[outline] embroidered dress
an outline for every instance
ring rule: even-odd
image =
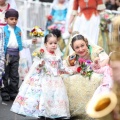
[[[66,71],[70,72],[69,71],[69,69],[63,67],[61,60],[59,56],[55,56],[45,51],[44,57],[42,59],[38,58],[38,57],[34,59],[34,62],[22,85],[21,86],[18,94],[12,106],[11,111],[17,113],[17,114],[21,114],[26,116],[30,116],[38,118],[38,117],[43,116],[51,118],[56,118],[63,117],[67,118],[70,117],[69,108],[69,103],[65,86],[64,87],[64,83],[61,77],[60,78],[59,70]],[[42,67],[40,67],[39,64],[40,64],[43,59],[45,63],[46,64]]]
[[[70,113],[72,117],[76,117],[76,119],[85,120],[95,120],[93,119],[88,117],[85,110],[86,106],[88,102],[91,98],[103,79],[103,75],[102,74],[98,74],[94,72],[93,72],[90,80],[88,77],[85,77],[83,76],[79,73],[77,73],[71,76],[62,75],[67,90],[70,106]],[[90,56],[91,61],[94,61],[96,57],[99,57],[101,61],[107,58],[108,58],[108,56],[101,47],[97,46],[89,46]],[[69,62],[68,59],[67,59],[64,64],[68,65],[66,66],[73,67],[68,64],[70,63]],[[76,61],[77,59],[77,55],[75,54],[72,55],[76,57]],[[75,66],[73,66],[74,67],[78,66],[77,60]]]

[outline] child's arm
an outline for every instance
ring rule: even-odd
[[[73,74],[74,72],[72,69],[64,65],[63,66],[63,62],[60,58],[59,63],[59,71],[64,73]]]
[[[25,48],[29,48],[33,45],[37,44],[39,41],[36,39],[31,39],[33,40],[29,39],[31,40],[23,40],[22,42],[22,46]]]
[[[96,73],[103,74],[105,69],[105,67],[102,67],[98,69],[94,69],[92,70]]]

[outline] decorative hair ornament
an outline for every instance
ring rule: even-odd
[[[77,36],[81,34],[76,34],[74,35],[73,35],[71,39],[72,39]]]

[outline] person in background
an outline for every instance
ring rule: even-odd
[[[6,11],[11,8],[15,8],[16,10],[16,6],[14,0],[0,0],[0,89],[2,86],[2,77],[4,73],[4,62],[5,60],[4,49],[3,45],[4,46],[3,40],[4,38],[4,34],[3,27],[7,24],[4,18],[6,18],[4,16]]]
[[[118,6],[116,3],[116,0],[109,0],[105,2],[106,8],[106,9],[111,10],[117,10]]]
[[[74,0],[72,10],[71,16],[69,20],[68,29],[71,34],[73,30],[74,31],[77,31],[81,33],[83,35],[87,37],[87,39],[90,38],[92,43],[97,44],[99,32],[99,28],[100,20],[99,12],[105,9],[105,6],[102,0]],[[79,8],[79,12],[78,10]]]
[[[120,11],[120,0],[117,0],[115,1],[117,6],[118,6],[117,10]]]
[[[52,4],[52,8],[50,9],[52,9],[50,14],[52,17],[52,23],[51,24],[47,24],[46,28],[50,31],[53,29],[57,28],[58,29],[62,32],[60,33],[64,33],[65,31],[65,24],[67,12],[67,6],[68,0],[54,0]]]
[[[30,53],[30,49],[27,47],[30,47],[32,45],[32,41],[28,40],[30,41],[26,40],[24,40],[22,41],[24,45],[23,45],[24,47],[20,54],[19,70],[20,79],[22,79],[22,81],[25,76],[26,72],[28,72],[30,65],[31,67],[32,61],[31,55]],[[8,24],[6,22],[5,19],[5,12],[11,8],[17,10],[17,6],[16,5],[15,0],[0,0],[0,27],[2,30],[1,36],[3,33],[3,27]],[[5,58],[4,57],[4,50],[2,46],[3,46],[3,42],[2,42],[3,40],[0,41],[0,47],[1,45],[0,50],[1,48],[0,52],[1,50],[0,55],[1,53],[0,57],[1,55],[0,60],[1,58],[0,63],[1,69],[4,70],[4,62],[3,62]],[[0,85],[2,88],[2,75],[5,73],[0,72]],[[20,18],[17,23],[18,26],[21,27],[20,20]],[[3,39],[2,37],[1,39]],[[35,43],[36,45],[36,42]]]
[[[3,29],[4,29],[4,35],[5,33],[4,39],[4,43],[5,65],[5,73],[2,78],[3,79],[3,83],[4,87],[1,90],[1,96],[3,101],[5,101],[14,100],[18,92],[19,79],[19,75],[18,70],[19,64],[20,52],[25,44],[25,43],[22,42],[21,34],[21,30],[18,26],[17,28],[18,17],[19,19],[19,12],[14,9],[10,9],[6,11],[5,16],[5,20],[7,24]],[[10,83],[9,81],[10,79]]]

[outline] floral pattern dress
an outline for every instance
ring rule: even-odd
[[[65,86],[59,71],[62,71],[73,72],[67,68],[64,67],[60,58],[61,57],[51,55],[50,53],[45,53],[43,58],[41,59],[37,57],[34,60],[34,62],[22,85],[21,86],[18,94],[11,108],[11,111],[21,115],[30,116],[38,118],[41,116],[43,116],[51,118],[56,118],[63,117],[68,118],[70,117],[69,108],[69,103]],[[45,65],[42,67],[39,66],[39,65],[44,59]]]

